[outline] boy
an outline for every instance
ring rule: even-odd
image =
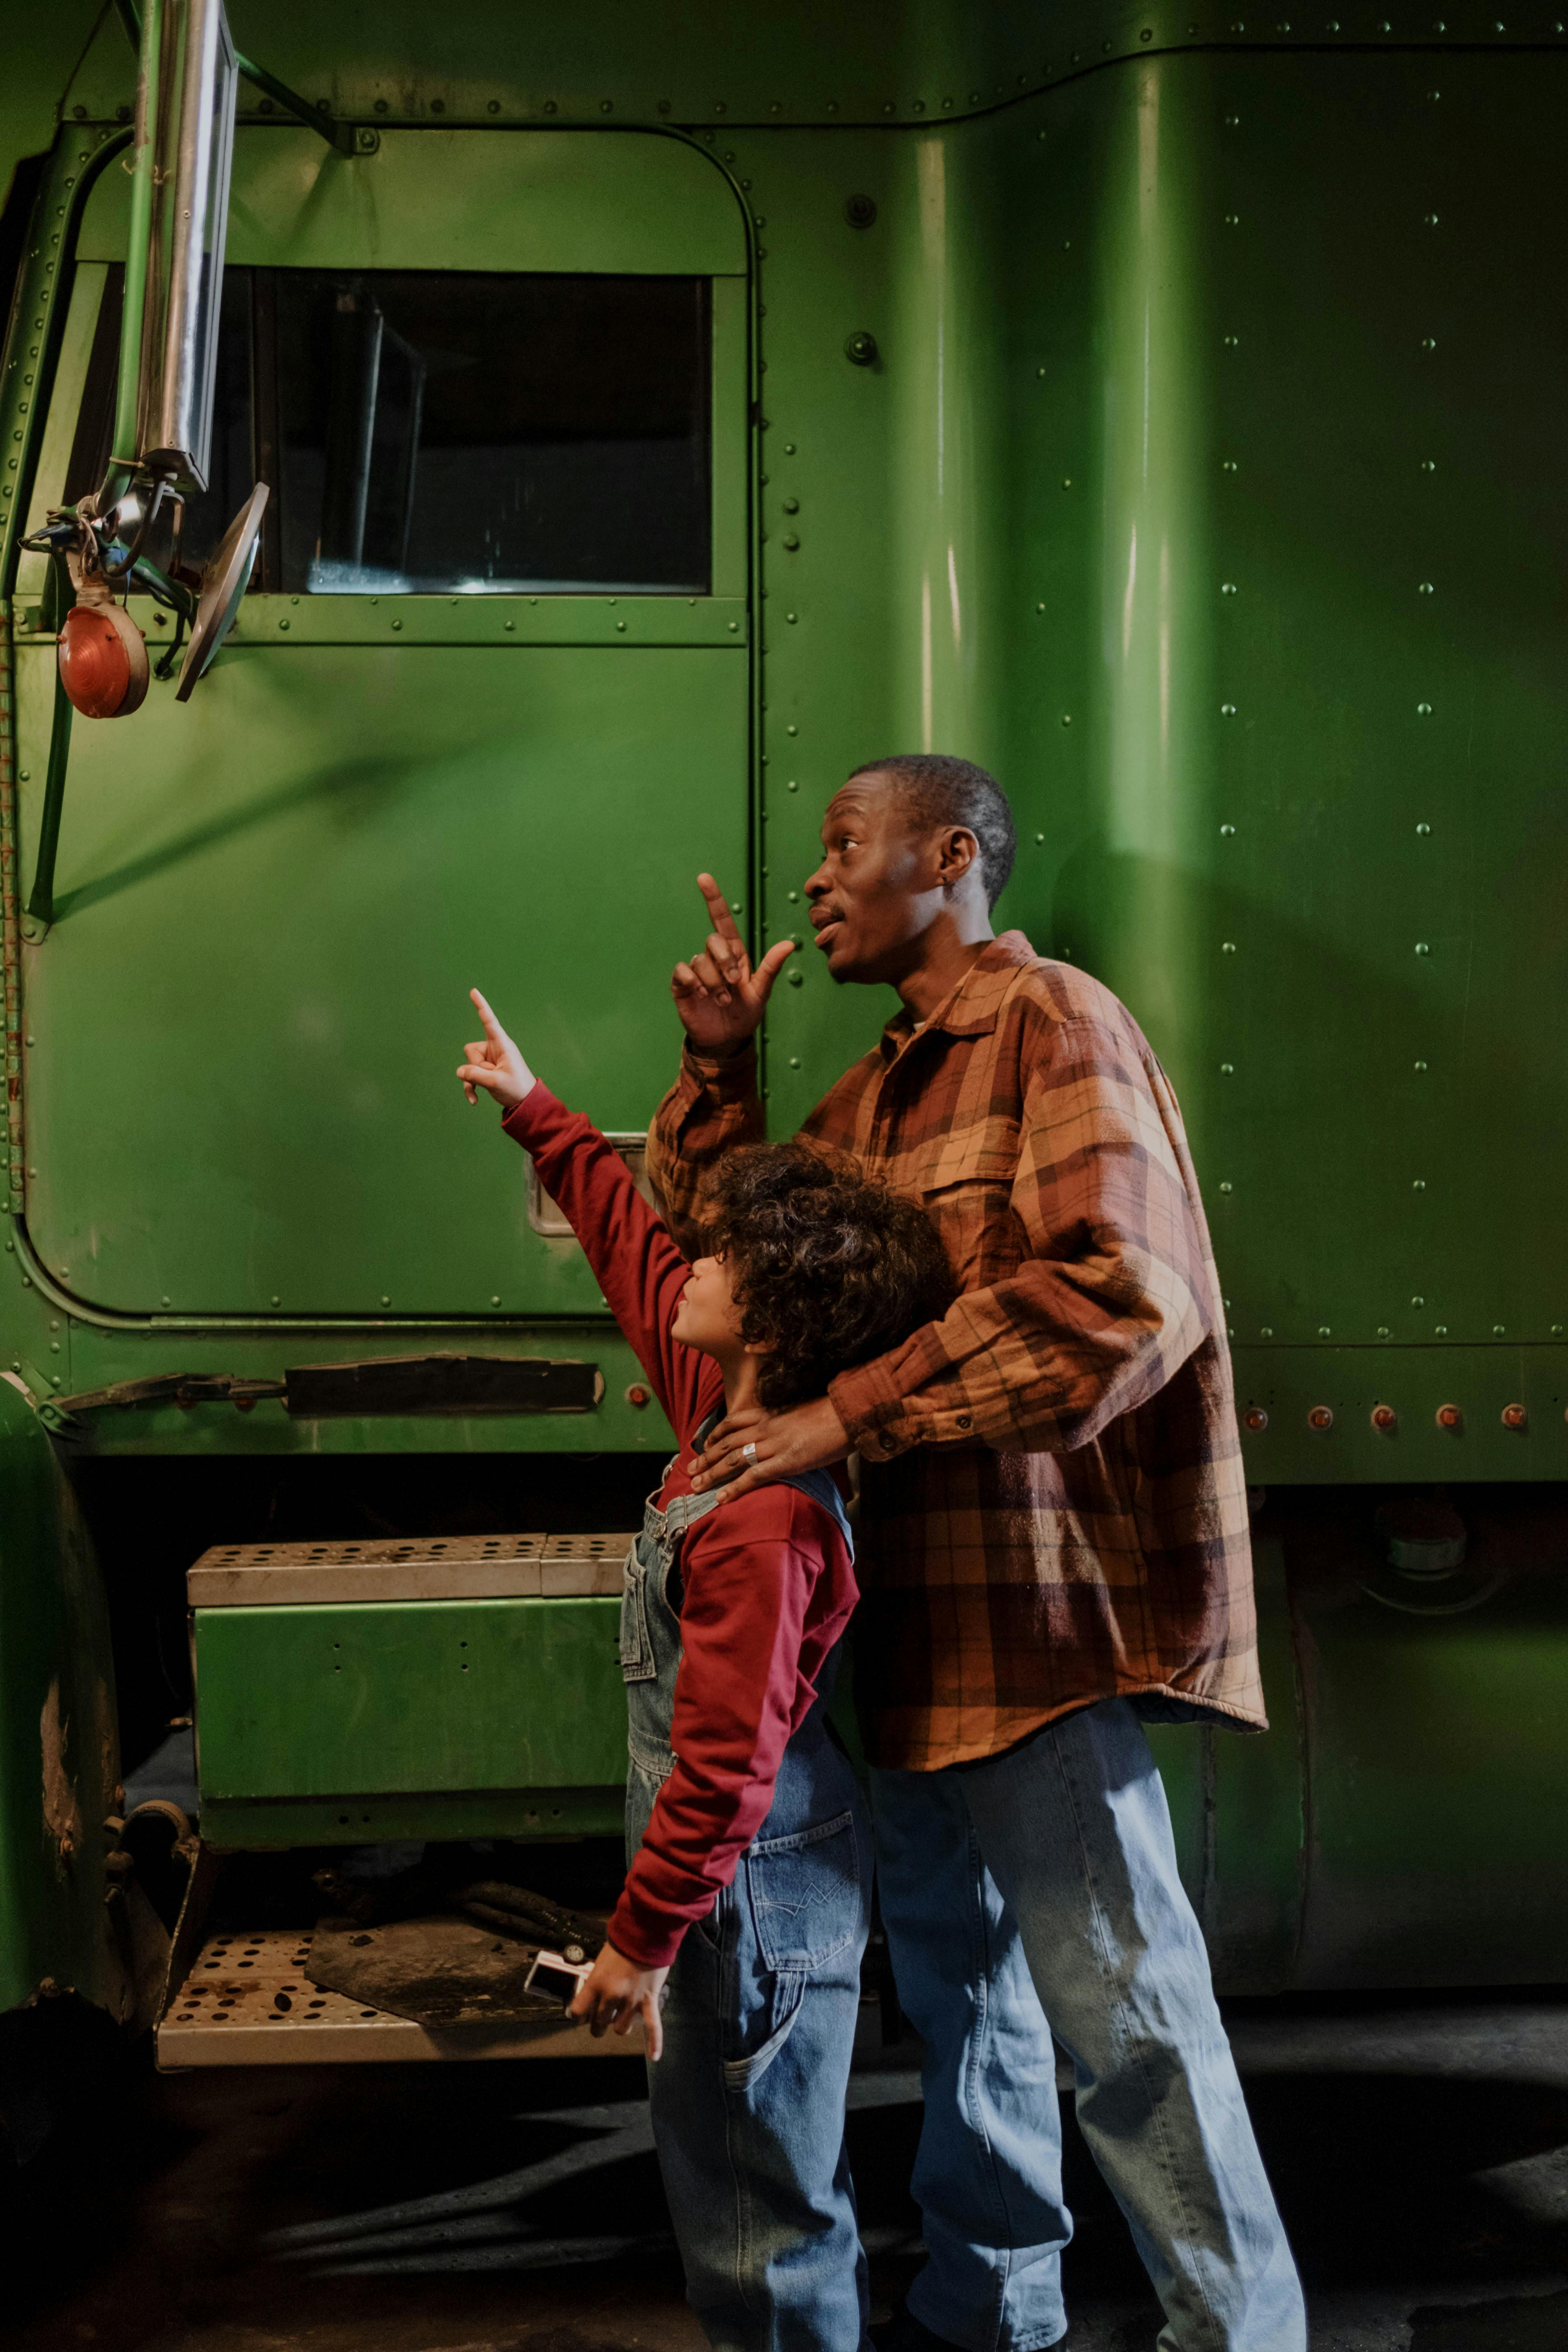
[[[841,1637],[858,1597],[849,1530],[837,1486],[820,1469],[726,1500],[725,1489],[693,1494],[690,1455],[720,1418],[753,1403],[780,1407],[822,1394],[835,1372],[884,1352],[951,1304],[954,1284],[935,1231],[921,1208],[806,1145],[757,1146],[723,1160],[707,1192],[709,1254],[689,1265],[611,1146],[539,1084],[476,990],[485,1039],[468,1045],[458,1074],[471,1102],[489,1091],[579,1237],[602,1289],[676,1430],[679,1445],[626,1563],[619,1650],[628,1700],[627,1876],[604,1949],[571,2010],[600,2034],[644,2021],[656,2143],[694,2310],[721,2352],[854,2352],[865,2343],[866,2290],[842,2123],[869,1900],[869,1828],[858,1783],[826,1720]]]

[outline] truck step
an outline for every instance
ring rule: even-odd
[[[217,1545],[203,1554],[187,1573],[187,1600],[192,1608],[265,1605],[614,1596],[621,1591],[623,1563],[634,1538],[628,1534],[532,1533],[355,1541]]]
[[[215,1933],[205,1940],[156,2031],[156,2062],[160,2072],[204,2066],[477,2060],[571,2056],[643,2056],[640,2024],[625,2040],[608,2035],[595,2042],[586,2027],[561,2018],[435,2030],[315,1986],[308,1974],[312,1930],[264,1928]]]

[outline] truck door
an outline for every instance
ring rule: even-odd
[[[366,1317],[572,1314],[598,1306],[596,1286],[482,1108],[468,1110],[452,1076],[479,984],[553,1087],[610,1130],[643,1130],[675,1064],[667,973],[693,940],[694,873],[707,865],[741,883],[749,848],[746,234],[738,201],[714,163],[680,140],[647,132],[393,131],[351,159],[297,129],[249,128],[236,136],[211,486],[185,512],[186,553],[201,559],[257,478],[272,491],[256,580],[229,644],[188,705],[160,681],[130,723],[75,722],[51,929],[26,951],[27,1224],[40,1257],[58,1283],[98,1309]],[[128,183],[110,169],[90,200],[37,504],[80,494],[106,458]],[[42,631],[18,644],[25,904],[51,727],[53,646]],[[131,604],[155,656],[169,624],[139,596]]]

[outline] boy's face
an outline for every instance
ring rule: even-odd
[[[672,1337],[680,1343],[724,1360],[744,1351],[740,1331],[740,1313],[733,1297],[731,1271],[726,1259],[707,1255],[695,1260],[670,1328]]]

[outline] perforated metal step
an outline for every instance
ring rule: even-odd
[[[295,1604],[618,1595],[623,1563],[633,1538],[629,1534],[532,1533],[386,1540],[217,1546],[205,1552],[187,1572],[187,1601],[197,1608],[285,1603]]]
[[[396,2061],[458,2061],[545,2056],[641,2056],[644,2046],[639,2025],[624,2040],[611,2034],[595,2041],[585,2026],[553,2017],[535,2022],[458,2027],[439,2032],[316,1987],[308,1976],[311,1930],[262,1929],[215,1934],[206,1940],[156,2032],[157,2063],[161,2070],[220,2065],[300,2064]]]

